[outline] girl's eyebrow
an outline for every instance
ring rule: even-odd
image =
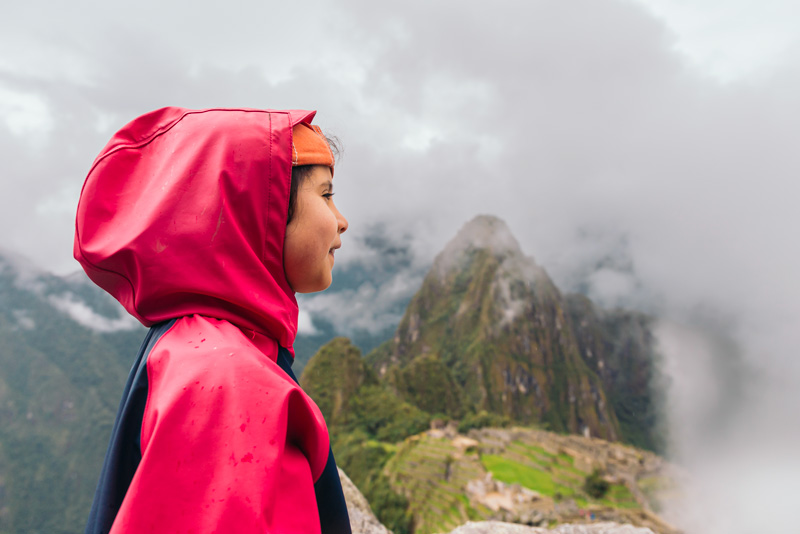
[[[327,180],[321,184],[324,188],[325,189],[332,192],[333,190],[333,184],[331,180]]]

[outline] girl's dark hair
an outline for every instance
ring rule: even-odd
[[[310,174],[313,166],[311,165],[305,165],[301,166],[296,166],[292,168],[291,178],[290,193],[287,220],[287,226],[293,218],[296,206],[297,194],[298,189]]]
[[[289,203],[287,217],[287,226],[292,219],[295,213],[298,188],[302,185],[306,178],[310,175],[313,165],[292,166]],[[339,139],[334,136],[326,136],[326,140],[334,156],[334,161],[338,160],[342,151]]]

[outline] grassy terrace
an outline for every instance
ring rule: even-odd
[[[557,493],[566,496],[570,496],[574,493],[571,488],[562,485],[555,482],[552,472],[522,464],[503,455],[482,455],[481,461],[485,468],[492,473],[495,479],[508,484],[517,484],[554,498]]]
[[[587,473],[574,467],[574,459],[566,454],[553,454],[538,446],[515,441],[502,454],[496,455],[481,455],[481,462],[486,470],[492,473],[495,479],[508,484],[517,484],[558,500],[562,498],[573,498],[580,507],[584,508],[594,505],[607,506],[617,508],[639,508],[638,503],[624,484],[612,484],[604,499],[592,499],[583,492],[583,484]]]
[[[447,440],[423,436],[418,439],[409,440],[398,446],[396,455],[387,463],[386,470],[395,489],[407,495],[411,503],[411,511],[417,519],[414,533],[423,534],[448,531],[470,520],[480,520],[488,517],[491,511],[481,506],[473,508],[463,491],[468,481],[484,476],[484,472],[476,453],[464,455]]]

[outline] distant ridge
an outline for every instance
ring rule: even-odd
[[[4,254],[0,258],[0,413],[0,532],[77,532],[84,526],[125,378],[144,333],[143,327],[127,322],[114,332],[104,332],[96,326],[119,320],[124,312],[116,302],[98,288],[80,279],[59,277],[37,269],[22,257]],[[92,324],[76,321],[76,312],[98,322]],[[61,307],[63,302],[74,309]]]

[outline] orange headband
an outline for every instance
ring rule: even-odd
[[[322,165],[327,166],[333,169],[334,163],[334,157],[330,147],[325,137],[318,126],[304,123],[299,123],[293,127],[292,162],[292,166],[311,165]]]

